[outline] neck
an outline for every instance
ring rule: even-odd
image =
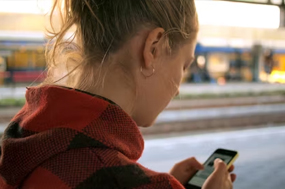
[[[121,107],[126,113],[132,117],[133,117],[133,112],[135,100],[135,91],[131,81],[119,71],[116,73],[109,71],[105,74],[101,74],[104,75],[104,76],[102,85],[99,85],[99,87],[91,89],[87,91],[94,94],[97,94],[103,97],[107,98],[111,100]]]

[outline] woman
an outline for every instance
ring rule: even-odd
[[[137,163],[143,151],[144,142],[137,126],[146,127],[151,126],[157,116],[166,106],[173,97],[179,93],[178,89],[184,72],[189,66],[193,59],[198,29],[198,20],[193,0],[81,0],[56,0],[51,15],[60,15],[62,19],[62,24],[58,31],[52,33],[50,44],[47,48],[48,72],[47,79],[40,86],[27,88],[26,97],[26,103],[22,110],[15,116],[6,130],[2,140],[0,168],[0,189],[21,188],[27,189],[46,188],[135,188],[139,189],[166,188],[181,189],[195,172],[204,167],[193,157],[175,165],[170,174],[154,172]],[[216,160],[214,173],[210,176],[204,185],[202,189],[230,189],[235,178],[235,174],[230,174],[222,160]],[[74,31],[74,37],[66,40],[66,33]],[[56,20],[51,16],[51,21]]]

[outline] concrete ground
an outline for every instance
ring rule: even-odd
[[[196,135],[190,133],[168,137],[167,135],[159,138],[153,136],[145,141],[145,148],[143,156],[139,161],[141,164],[153,170],[161,172],[168,172],[175,163],[193,156],[195,156],[199,161],[204,162],[213,151],[218,148],[223,148],[237,150],[240,155],[235,164],[236,167],[235,172],[237,175],[237,179],[234,185],[234,189],[283,189],[285,185],[285,126],[281,126],[279,127],[271,127],[247,130],[239,130],[227,132],[212,133],[194,134]]]

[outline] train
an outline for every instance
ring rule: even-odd
[[[215,46],[208,46],[203,44],[198,41],[196,48],[196,57],[187,74],[185,74],[184,82],[195,83],[213,82],[221,84],[228,82],[260,82],[285,83],[285,48],[269,48],[265,46],[261,47],[262,52],[256,56],[255,47],[247,47]],[[29,83],[34,82],[38,83],[44,80],[46,69],[46,62],[44,54],[46,40],[42,38],[35,40],[16,40],[6,41],[0,40],[0,85],[5,85],[23,83]],[[270,62],[270,70],[268,70],[268,62]]]
[[[262,46],[257,44],[250,47],[242,47],[220,46],[212,47],[208,46],[204,46],[198,43],[196,49],[196,58],[192,66],[189,71],[188,77],[186,81],[195,83],[204,82],[215,82],[221,84],[228,82],[260,82],[281,83],[285,83],[285,49]]]

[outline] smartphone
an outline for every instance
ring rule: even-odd
[[[214,160],[218,158],[222,160],[227,164],[227,168],[229,169],[234,162],[238,157],[238,153],[239,152],[230,150],[222,149],[217,149],[206,161],[204,164],[204,170],[197,171],[195,175],[191,178],[186,186],[186,189],[201,189],[208,176],[210,176],[214,170]]]

